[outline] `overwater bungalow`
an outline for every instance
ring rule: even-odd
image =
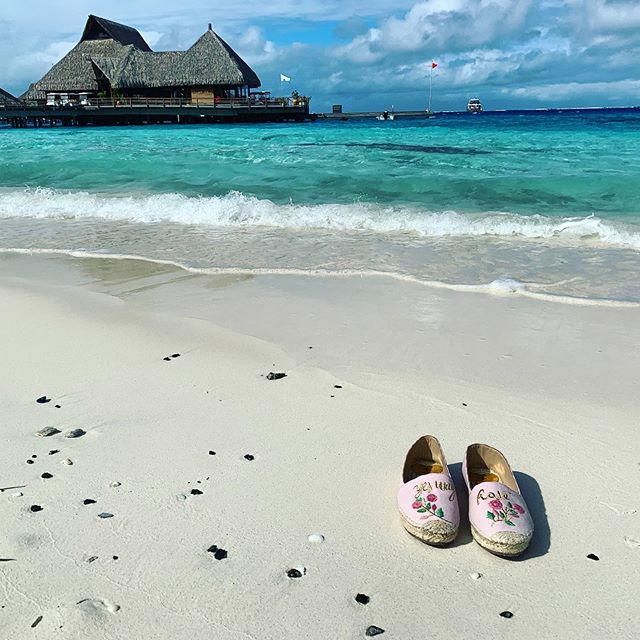
[[[49,105],[79,104],[86,105],[100,99],[116,100],[171,99],[200,104],[212,104],[230,99],[249,98],[250,90],[261,86],[258,76],[249,66],[211,27],[186,51],[168,51],[154,52],[138,31],[134,28],[92,15],[87,20],[80,42],[39,80],[31,85],[22,98],[26,101]]]

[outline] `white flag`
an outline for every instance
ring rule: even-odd
[[[280,74],[280,82],[290,82],[291,80],[291,78],[283,74]]]

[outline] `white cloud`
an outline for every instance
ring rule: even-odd
[[[380,52],[408,52],[420,50],[431,51],[434,55],[450,49],[461,50],[492,44],[500,39],[518,32],[523,26],[532,6],[532,0],[425,0],[416,4],[401,18],[392,16],[384,20],[378,28],[372,28],[365,34],[357,37],[348,45],[341,49],[344,56],[354,55],[357,61],[378,59]]]
[[[494,107],[546,104],[639,102],[640,0],[395,0],[392,6],[385,0],[273,0],[269,3],[247,0],[232,7],[186,0],[179,5],[158,0],[91,0],[67,0],[52,13],[46,0],[28,0],[24,3],[4,3],[0,23],[0,86],[19,93],[40,76],[77,42],[89,11],[137,27],[155,49],[183,49],[191,45],[205,30],[209,22],[255,69],[267,89],[279,90],[277,79],[282,71],[293,78],[292,88],[314,96],[313,108],[321,111],[339,98],[347,107],[378,109],[393,103],[399,108],[424,107],[430,60],[440,62],[434,77],[434,97],[439,108],[463,107],[471,90]]]
[[[611,82],[596,82],[578,83],[574,82],[511,88],[502,89],[504,94],[522,98],[532,99],[542,102],[571,99],[580,96],[591,96],[591,100],[584,104],[595,106],[602,104],[597,97],[604,95],[614,95],[627,98],[636,98],[640,93],[640,80],[624,80]]]
[[[602,0],[583,0],[577,4],[588,26],[593,32],[615,32],[632,30],[640,27],[640,4],[636,0],[623,2],[623,1],[614,2]]]
[[[263,64],[277,58],[278,53],[276,45],[272,41],[265,39],[262,29],[252,26],[248,28],[234,44],[234,48],[251,64]]]

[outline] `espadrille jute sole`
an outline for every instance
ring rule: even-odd
[[[450,524],[440,521],[429,523],[425,526],[419,527],[410,522],[400,513],[401,520],[404,527],[410,534],[423,542],[432,546],[445,546],[452,542],[457,537],[457,528]]]
[[[471,530],[474,540],[481,546],[492,553],[499,556],[506,557],[515,557],[521,555],[527,548],[531,540],[531,536],[526,536],[514,533],[508,535],[515,541],[511,543],[502,543],[498,541],[487,538],[477,531],[477,530],[471,523]]]

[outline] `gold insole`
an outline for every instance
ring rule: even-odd
[[[443,473],[443,466],[431,460],[419,460],[414,462],[411,466],[412,471],[415,473],[416,477],[421,475],[425,475],[431,473]]]
[[[476,468],[468,470],[468,474],[471,487],[473,487],[483,482],[501,482],[499,476],[488,469]]]

